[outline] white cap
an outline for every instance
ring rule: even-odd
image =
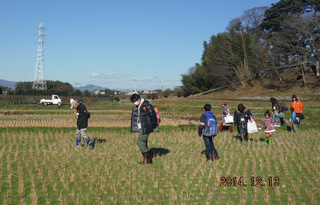
[[[69,109],[72,109],[75,105],[77,103],[74,99],[70,99],[71,108]]]

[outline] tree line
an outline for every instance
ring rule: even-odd
[[[96,96],[91,92],[89,90],[81,91],[78,89],[74,89],[72,85],[67,82],[56,81],[46,80],[47,90],[37,90],[32,88],[33,83],[32,81],[18,82],[17,81],[15,91],[7,87],[0,87],[0,94],[2,94],[2,90],[7,91],[6,93],[7,95],[24,96],[49,96],[55,94],[61,96],[70,96],[85,97],[89,97]],[[181,92],[179,87],[176,87],[175,90],[167,89],[163,91],[159,89],[149,93],[145,94],[143,90],[138,93],[148,99],[157,99],[160,97],[168,98],[170,96],[176,96],[181,97],[183,96]],[[115,90],[107,89],[103,90],[104,94],[99,96],[106,99],[110,101],[120,101],[120,99],[127,98],[126,93],[122,92],[116,95]]]
[[[209,42],[204,41],[203,45],[204,49],[202,54],[201,63],[196,64],[188,70],[187,74],[181,74],[182,89],[185,95],[190,95],[216,88],[227,86],[236,89],[242,86],[252,86],[254,82],[260,82],[264,87],[275,89],[286,89],[295,85],[298,79],[304,85],[319,86],[320,30],[320,0],[281,0],[270,7],[258,7],[247,10],[241,17],[231,20],[228,25],[225,32],[212,35]],[[306,77],[306,73],[313,73],[315,81],[309,82]]]
[[[81,91],[78,89],[74,89],[72,85],[70,83],[66,82],[56,81],[46,80],[47,88],[47,90],[37,90],[32,88],[33,83],[32,81],[18,82],[17,81],[15,90],[8,89],[4,89],[4,90],[8,90],[8,95],[21,95],[40,96],[48,96],[54,94],[61,96],[77,96],[88,97],[92,96],[92,92],[88,91],[90,90]],[[114,90],[109,89],[105,89],[105,97],[109,97],[114,95]]]

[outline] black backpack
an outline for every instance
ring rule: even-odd
[[[85,114],[84,115],[89,119],[91,114],[89,114],[91,113],[87,111],[83,113]]]

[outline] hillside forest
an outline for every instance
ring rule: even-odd
[[[257,7],[245,11],[241,17],[231,20],[228,25],[225,32],[211,36],[209,42],[203,42],[204,49],[202,54],[201,63],[197,63],[188,70],[187,74],[182,74],[182,87],[183,91],[186,96],[216,88],[226,87],[236,89],[240,87],[253,86],[258,83],[266,88],[284,91],[298,85],[312,87],[319,87],[320,29],[320,0],[281,0],[270,7]]]

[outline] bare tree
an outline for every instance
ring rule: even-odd
[[[319,66],[320,48],[319,37],[320,33],[319,24],[319,14],[315,13],[310,14],[310,13],[303,14],[297,13],[299,14],[293,14],[281,23],[282,30],[271,34],[272,37],[264,40],[264,47],[267,48],[264,54],[267,58],[269,63],[265,69],[266,73],[275,73],[279,81],[282,85],[286,78],[291,78],[293,77],[287,73],[294,73],[295,70],[299,70],[301,74],[303,85],[307,84],[305,76],[305,72],[309,69],[308,65],[314,65],[316,69],[316,76],[319,76]]]

